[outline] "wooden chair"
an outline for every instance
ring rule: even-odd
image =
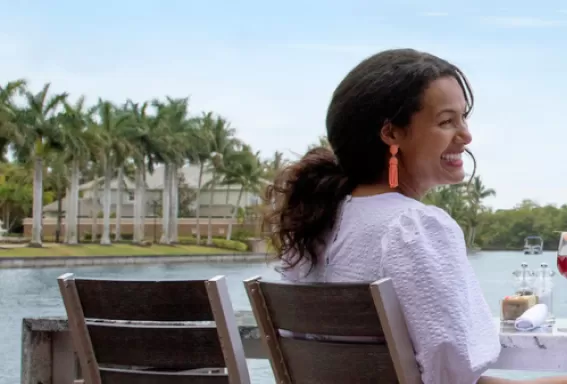
[[[301,284],[285,282],[266,282],[257,276],[244,282],[277,383],[282,384],[381,383],[421,384],[420,374],[402,312],[390,279],[386,279],[373,283],[327,283]]]
[[[226,281],[222,275],[209,280],[179,281],[139,281],[84,279],[75,279],[73,274],[63,274],[58,280],[68,318],[69,327],[85,384],[226,384],[249,384],[250,380],[241,340],[228,294]]]

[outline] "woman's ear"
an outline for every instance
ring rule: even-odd
[[[391,122],[387,121],[386,121],[382,127],[380,131],[380,137],[383,142],[387,145],[389,146],[394,145],[399,145],[399,135],[397,131]]]

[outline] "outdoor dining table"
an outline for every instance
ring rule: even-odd
[[[567,372],[567,319],[559,318],[553,325],[539,328],[532,331],[519,331],[515,329],[513,325],[505,324],[501,324],[500,319],[495,319],[495,326],[499,329],[501,346],[501,351],[499,359],[491,368],[494,369],[517,370],[532,371],[560,371]]]

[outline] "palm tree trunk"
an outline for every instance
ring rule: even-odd
[[[63,240],[65,244],[68,244],[69,240],[70,225],[71,203],[72,203],[71,188],[70,183],[71,185],[71,177],[69,180],[69,186],[66,190],[65,207],[65,223],[64,240]]]
[[[79,198],[79,183],[80,173],[78,160],[73,160],[71,165],[70,184],[67,196],[67,206],[65,222],[65,235],[66,239],[65,242],[70,245],[74,245],[78,244],[78,233],[77,222]]]
[[[469,228],[468,235],[468,247],[471,248],[474,246],[475,236],[476,232],[476,228],[474,226],[470,226]]]
[[[100,212],[100,206],[99,202],[100,190],[99,191],[100,186],[99,181],[97,176],[93,185],[93,194],[91,212],[91,216],[92,220],[91,229],[92,237],[91,239],[93,243],[97,243],[98,231],[98,215]]]
[[[171,193],[170,210],[170,219],[169,232],[170,243],[178,243],[178,222],[179,200],[179,178],[177,166],[172,166],[171,189],[170,188]]]
[[[213,172],[213,178],[211,182],[210,190],[209,211],[208,219],[207,232],[207,245],[211,245],[213,244],[212,239],[212,208],[214,201],[214,192],[216,185],[215,181],[216,177],[216,172]]]
[[[43,196],[43,162],[41,156],[35,155],[34,160],[33,190],[33,212],[32,235],[31,241],[29,245],[33,247],[42,247],[42,236]]]
[[[159,244],[170,244],[169,231],[170,219],[169,221],[170,214],[170,210],[171,184],[171,171],[172,167],[168,162],[164,166],[164,180],[162,192],[162,232]]]
[[[230,196],[230,185],[227,185],[226,190],[226,194],[225,205],[229,206]],[[230,213],[226,216],[228,218],[232,217],[232,214]]]
[[[227,185],[226,188],[225,205],[228,207],[230,203],[230,185]],[[228,218],[228,219],[232,218],[233,214],[232,212],[228,212],[226,217],[224,218]],[[228,235],[228,230],[230,230],[230,227],[227,231],[227,237]]]
[[[200,197],[202,185],[202,178],[204,170],[204,163],[202,162],[201,161],[200,166],[198,179],[198,183],[196,195],[196,230],[197,244],[200,244],[201,240],[200,223]]]
[[[144,179],[144,170],[145,164],[140,165],[142,166],[137,167],[135,175],[135,184],[134,219],[133,241],[137,244],[142,244],[144,239],[145,223],[144,210],[143,210],[145,190]]]
[[[241,199],[244,191],[244,187],[241,187],[237,200],[236,204],[233,209],[233,210],[229,224],[227,233],[226,240],[231,240],[233,226],[233,222],[235,218],[240,205]]]
[[[140,201],[140,212],[139,210],[140,218],[141,232],[142,240],[146,239],[145,238],[146,225],[147,207],[147,200],[146,189],[147,185],[146,174],[146,170],[144,167],[141,173],[142,187],[143,192]]]
[[[91,233],[92,237],[91,240],[93,243],[97,241],[98,229],[98,225],[99,203],[99,186],[98,177],[96,177],[93,186],[93,190],[91,212],[91,217],[92,221],[91,228]]]
[[[102,245],[111,245],[110,234],[110,219],[111,197],[111,192],[112,172],[111,163],[109,158],[107,158],[106,161],[104,173],[104,179],[103,202],[103,232],[100,243]]]
[[[118,167],[117,184],[117,198],[116,207],[115,230],[115,236],[114,241],[121,241],[121,224],[123,201],[123,194],[124,174],[124,170],[123,166]]]
[[[60,242],[62,225],[63,207],[63,202],[62,200],[63,198],[60,186],[59,188],[58,186],[56,193],[57,205],[57,218],[56,223],[55,238],[55,242],[58,243]]]

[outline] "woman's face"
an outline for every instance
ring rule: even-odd
[[[463,91],[456,79],[452,77],[445,77],[434,80],[425,91],[422,100],[422,109],[412,117],[408,130],[397,139],[399,145],[400,187],[410,189],[421,196],[430,189],[439,185],[460,183],[464,178],[465,174],[463,167],[462,156],[466,146],[471,142],[472,138],[467,126],[465,115],[467,106]]]

